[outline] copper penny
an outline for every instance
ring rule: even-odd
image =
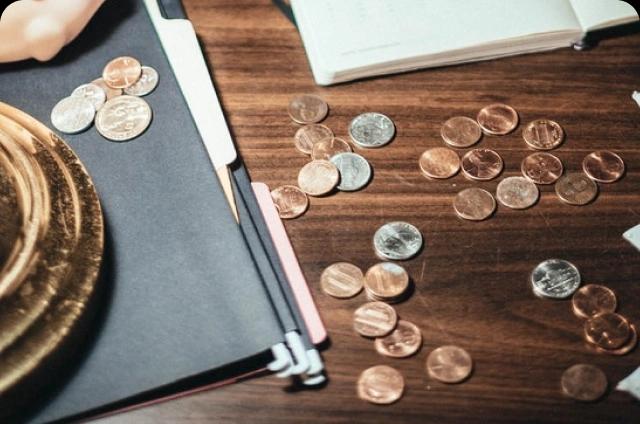
[[[298,177],[298,185],[306,194],[313,196],[320,196],[331,192],[337,185],[339,181],[339,171],[331,162],[324,160],[315,160],[306,164],[300,171]]]
[[[630,325],[627,319],[618,314],[610,312],[604,312],[596,315],[585,322],[584,330],[586,340],[604,349],[616,349],[626,344],[629,339],[631,334]]]
[[[119,96],[123,94],[123,90],[119,88],[114,88],[107,85],[103,78],[99,78],[95,80],[91,82],[91,83],[96,85],[100,87],[105,91],[106,95],[106,100],[109,100],[115,97]]]
[[[535,184],[543,184],[541,185],[551,184],[557,181],[563,174],[563,165],[560,159],[550,153],[542,152],[535,152],[526,157],[521,164],[521,171],[524,176]]]
[[[271,192],[271,197],[278,211],[280,218],[285,219],[292,219],[301,216],[307,210],[309,203],[308,197],[302,190],[295,186],[291,185],[286,185],[275,188]]]
[[[105,67],[103,71],[102,78],[108,86],[117,89],[122,89],[131,86],[138,81],[142,73],[142,68],[140,62],[134,58],[125,56],[111,60]]]
[[[605,183],[612,183],[620,179],[623,175],[625,171],[625,164],[620,156],[610,151],[597,151],[591,153],[584,158],[582,165],[583,170],[588,177],[598,182]]]
[[[523,177],[508,177],[502,180],[497,186],[496,197],[501,204],[512,209],[525,209],[530,207],[536,203],[539,197],[539,191],[537,187],[534,183]]]
[[[594,284],[588,284],[576,291],[572,298],[572,306],[574,314],[580,318],[588,319],[598,314],[608,312],[614,312],[617,307],[617,302],[616,297],[613,291],[605,286]]]
[[[465,154],[462,159],[461,165],[464,175],[471,179],[485,181],[496,178],[502,171],[503,167],[503,161],[499,154],[490,149],[473,149]]]
[[[608,386],[608,382],[606,376],[602,370],[592,365],[586,364],[576,364],[567,369],[563,374],[561,378],[561,387],[564,394],[574,399],[587,402],[596,400],[602,397],[606,392]]]
[[[496,208],[496,202],[492,194],[483,189],[477,188],[469,188],[463,190],[456,195],[453,205],[457,215],[466,220],[481,221],[491,216],[494,212]]]
[[[596,198],[598,192],[598,188],[595,182],[594,182],[583,173],[571,173],[559,178],[555,185],[555,191],[558,197],[564,202],[573,205],[577,205],[579,206],[588,204]]]
[[[368,302],[358,308],[354,313],[354,328],[357,333],[363,336],[372,338],[385,336],[391,332],[396,327],[398,319],[395,309],[389,305],[383,302]]]
[[[390,404],[395,402],[401,398],[404,391],[404,379],[401,373],[394,368],[384,365],[378,365],[367,369],[360,374],[357,385],[358,398],[376,404]]]
[[[495,135],[505,135],[513,131],[518,126],[519,118],[515,109],[505,104],[493,104],[483,108],[477,115],[477,121],[481,128],[486,134]]]
[[[621,347],[617,349],[604,349],[598,346],[595,346],[596,351],[600,353],[605,353],[617,356],[621,356],[626,354],[632,351],[636,347],[638,340],[637,330],[633,324],[630,324],[631,335],[629,340],[626,344]]]
[[[561,126],[554,121],[543,119],[539,119],[531,122],[526,125],[522,133],[524,141],[531,147],[538,150],[550,150],[559,146],[564,139],[564,132]]]
[[[298,129],[294,136],[294,141],[296,149],[307,155],[311,155],[314,144],[333,139],[334,135],[330,129],[324,125],[316,124],[312,124],[310,125],[306,125]]]
[[[364,286],[364,276],[362,270],[355,265],[345,262],[339,262],[331,265],[325,269],[321,275],[320,281],[322,290],[331,296],[338,298],[350,298],[361,292]]]
[[[376,338],[374,345],[377,352],[384,356],[396,358],[403,358],[408,357],[416,353],[422,345],[422,335],[420,330],[415,324],[403,320],[399,320],[395,329],[387,336],[380,338]]]
[[[457,383],[461,382],[469,377],[472,371],[473,365],[471,357],[465,350],[456,346],[448,345],[439,347],[430,353],[427,359],[426,364],[427,371],[430,377],[445,383]]]
[[[429,178],[442,179],[449,178],[457,174],[460,168],[460,160],[458,154],[454,151],[448,148],[441,147],[437,147],[425,151],[421,156],[419,161],[419,165],[423,175]]]
[[[323,99],[318,96],[305,94],[293,98],[288,107],[288,113],[292,120],[301,124],[306,124],[317,123],[323,120],[328,115],[328,105]]]
[[[482,133],[481,129],[476,121],[470,118],[462,116],[457,116],[451,118],[444,123],[441,129],[441,136],[445,143],[453,147],[459,148],[463,148],[471,146],[475,144],[480,140]]]
[[[321,160],[319,159],[329,160],[337,154],[341,153],[345,153],[352,152],[351,146],[345,141],[339,138],[334,138],[328,139],[313,144],[312,149],[311,156],[313,160]]]
[[[399,300],[405,293],[409,284],[409,277],[405,269],[401,266],[391,262],[381,262],[368,269],[365,275],[365,287],[368,295],[375,300],[394,301]]]

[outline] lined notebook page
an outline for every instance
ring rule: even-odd
[[[624,1],[616,0],[570,0],[573,7],[583,29],[586,32],[597,29],[607,28],[605,27],[629,23],[638,20],[638,13],[630,4]]]

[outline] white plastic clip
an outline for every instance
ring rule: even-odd
[[[640,93],[639,91],[635,91],[632,93],[632,97],[638,105],[640,108]]]
[[[267,365],[267,369],[273,372],[278,372],[290,368],[293,364],[293,360],[289,351],[284,343],[279,343],[271,347],[274,358],[274,360]]]

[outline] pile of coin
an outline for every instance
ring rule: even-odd
[[[526,156],[521,163],[522,176],[506,177],[498,184],[495,197],[488,191],[478,188],[467,188],[457,193],[453,204],[456,214],[465,220],[480,221],[488,218],[495,212],[497,204],[495,198],[504,206],[516,210],[526,209],[536,204],[540,196],[538,185],[555,184],[555,191],[559,199],[571,205],[585,205],[594,200],[598,192],[597,183],[613,183],[624,175],[625,166],[619,155],[609,151],[598,151],[591,153],[584,158],[581,172],[574,172],[563,175],[564,169],[561,159],[547,152],[561,145],[565,137],[564,129],[556,122],[546,119],[537,119],[527,124],[522,131],[522,136],[527,146],[538,151]],[[504,160],[495,150],[481,148],[475,148],[466,152],[461,159],[456,151],[450,148],[468,148],[478,143],[483,135],[503,136],[515,131],[519,122],[519,116],[515,109],[505,104],[493,104],[485,107],[478,113],[476,119],[460,116],[450,118],[441,126],[441,136],[447,147],[438,147],[426,150],[420,157],[419,166],[422,173],[427,179],[444,179],[453,177],[461,170],[465,177],[474,181],[489,181],[499,176],[504,168]]]
[[[318,96],[305,94],[292,99],[288,108],[289,115],[294,122],[302,125],[294,134],[294,145],[298,151],[310,157],[311,161],[301,168],[297,180],[297,186],[289,185],[278,187],[272,191],[272,197],[282,219],[290,219],[299,217],[308,209],[309,201],[307,196],[324,196],[336,190],[343,191],[357,191],[362,189],[370,182],[372,175],[371,164],[361,155],[354,152],[351,144],[343,139],[335,137],[333,131],[325,125],[320,124],[327,116],[329,108],[326,102]],[[357,146],[364,149],[381,147],[389,143],[395,134],[395,126],[389,117],[379,113],[371,112],[361,114],[352,120],[348,130],[351,141]]]
[[[86,130],[95,122],[96,128],[101,135],[107,139],[114,141],[125,141],[133,139],[143,133],[148,127],[152,118],[152,110],[146,101],[140,97],[150,93],[156,88],[159,78],[157,71],[150,67],[141,65],[135,58],[124,56],[112,60],[104,68],[102,77],[86,84],[82,84],[73,91],[70,96],[59,101],[52,110],[51,115],[52,124],[61,132],[69,134],[79,133]]]

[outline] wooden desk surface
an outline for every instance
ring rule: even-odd
[[[268,0],[183,0],[204,46],[235,138],[253,179],[274,186],[296,183],[298,170],[309,160],[295,150],[292,137],[297,127],[286,114],[289,98],[300,93],[317,93],[328,101],[331,113],[325,123],[339,136],[347,138],[348,122],[359,113],[377,110],[393,118],[398,134],[389,146],[376,150],[359,150],[374,166],[374,180],[364,191],[311,199],[311,207],[304,217],[285,223],[331,338],[331,346],[323,352],[331,383],[317,391],[289,391],[285,381],[269,376],[108,418],[104,423],[137,422],[199,423],[204,422],[453,422],[537,422],[638,422],[640,402],[613,390],[598,404],[581,404],[563,397],[558,384],[563,370],[576,363],[592,363],[604,369],[612,387],[640,364],[640,348],[625,357],[598,355],[587,350],[582,339],[582,322],[573,316],[569,301],[538,300],[531,292],[528,277],[534,266],[547,258],[562,257],[578,265],[585,282],[606,284],[618,294],[621,313],[640,325],[640,253],[621,238],[624,231],[640,222],[640,109],[629,96],[640,87],[640,34],[608,40],[592,51],[577,52],[570,49],[461,66],[429,70],[324,88],[315,85],[297,31]],[[500,206],[494,218],[478,223],[462,221],[452,211],[453,196],[464,187],[480,186],[494,192],[498,181],[474,184],[460,175],[446,181],[427,181],[418,170],[418,158],[426,148],[444,145],[439,136],[440,124],[453,115],[474,116],[480,108],[492,102],[504,102],[516,107],[523,123],[542,116],[559,121],[567,132],[567,141],[555,151],[569,171],[578,171],[583,157],[592,150],[608,148],[619,153],[627,163],[627,175],[618,183],[600,186],[599,199],[584,208],[561,204],[551,187],[543,187],[540,203],[527,211],[514,211]],[[372,342],[354,334],[351,313],[365,301],[364,294],[346,302],[327,297],[319,289],[319,275],[328,264],[347,260],[365,269],[377,262],[371,245],[373,232],[384,222],[403,219],[419,227],[427,241],[423,253],[404,264],[415,283],[415,294],[396,308],[401,316],[422,328],[425,345],[415,357],[403,360],[386,359],[375,352]],[[399,403],[385,407],[367,404],[356,397],[355,386],[359,372],[375,364],[389,364],[399,369],[406,378],[406,393]],[[475,362],[475,373],[466,383],[449,386],[430,380],[425,373],[425,356],[441,344],[457,344],[470,352]],[[504,176],[519,175],[520,160],[529,152],[521,138],[521,127],[506,137],[484,137],[481,146],[495,148],[505,160]]]

